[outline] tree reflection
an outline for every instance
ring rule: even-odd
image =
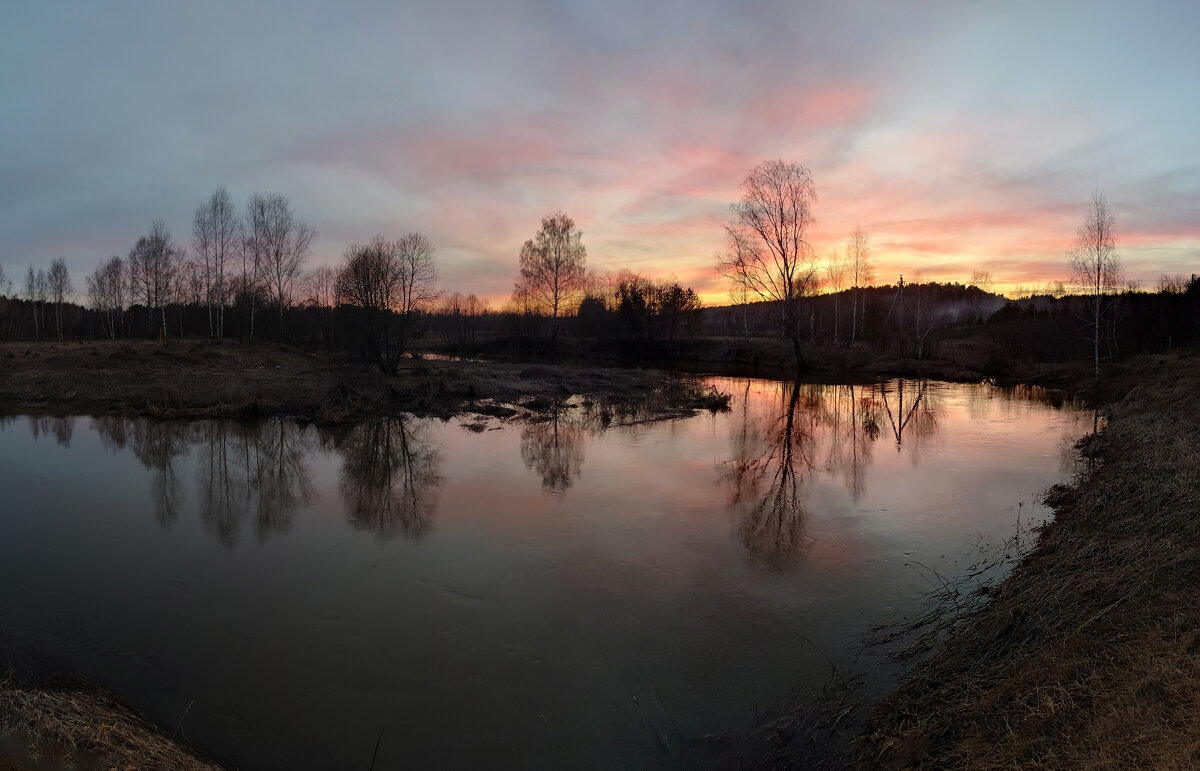
[[[257,535],[261,540],[271,533],[289,530],[298,506],[312,501],[313,488],[304,459],[312,444],[309,430],[286,418],[272,418],[250,430],[240,432],[241,463],[247,482],[245,496],[248,503],[253,500]]]
[[[822,468],[841,480],[853,501],[858,502],[865,495],[866,469],[871,463],[873,440],[879,437],[880,413],[873,387],[849,384],[825,386],[822,404],[821,424],[823,429],[822,443],[824,447]]]
[[[731,504],[739,515],[738,531],[748,553],[772,569],[785,569],[806,547],[803,481],[813,467],[812,454],[816,409],[820,401],[819,393],[796,382],[779,389],[780,406],[762,421],[752,421],[744,410],[742,431],[735,437],[735,455],[727,464],[727,474],[733,489]]]
[[[841,481],[852,501],[859,502],[866,494],[867,469],[871,466],[874,445],[884,436],[911,447],[914,463],[918,461],[922,438],[933,435],[937,431],[939,410],[935,394],[924,381],[861,385],[834,385],[776,384],[770,405],[764,405],[754,397],[748,380],[741,401],[741,426],[732,433],[733,451],[722,472],[732,491],[730,505],[737,513],[738,533],[748,554],[773,569],[784,569],[802,554],[811,540],[805,534],[807,483],[818,472]]]
[[[583,427],[572,418],[570,405],[557,401],[545,414],[536,418],[522,426],[520,441],[521,456],[526,466],[541,475],[543,488],[554,493],[565,493],[580,474],[583,458]],[[596,411],[595,414],[605,427],[611,419],[611,412]],[[584,411],[590,416],[593,411]]]
[[[69,447],[73,435],[74,419],[70,417],[43,415],[39,416],[30,416],[29,422],[32,435],[35,440],[39,439],[42,435],[53,436],[56,442],[63,447]]]
[[[235,434],[236,425],[223,421],[209,421],[197,425],[196,437],[200,450],[200,458],[197,468],[198,507],[204,528],[226,547],[232,547],[237,541],[242,520],[245,515],[248,494],[246,477],[238,472],[236,460],[239,448]]]
[[[314,493],[304,458],[312,446],[311,431],[280,417],[254,424],[214,421],[190,423],[104,416],[93,419],[92,425],[105,447],[114,452],[129,448],[142,465],[152,472],[151,498],[156,518],[162,527],[170,527],[178,520],[182,498],[180,464],[195,443],[200,454],[196,468],[198,512],[206,530],[225,546],[236,544],[245,518],[253,513],[258,539],[289,528],[299,506],[312,500]]]
[[[895,441],[897,452],[901,449],[907,433],[910,444],[914,464],[919,462],[924,438],[936,433],[940,409],[935,396],[929,388],[928,381],[922,380],[913,383],[898,379],[894,384],[883,383],[876,386],[891,434]]]
[[[438,472],[441,459],[426,423],[412,417],[391,416],[362,422],[335,436],[335,446],[344,458],[339,489],[348,507],[347,518],[353,526],[374,531],[381,538],[389,538],[399,533],[411,538],[418,538],[427,532],[433,522],[442,478]]]
[[[143,466],[152,472],[151,498],[156,519],[163,528],[171,527],[178,520],[181,494],[178,466],[181,459],[187,455],[189,446],[187,425],[164,421],[103,416],[93,419],[92,425],[106,447],[112,450],[121,450],[129,447]]]

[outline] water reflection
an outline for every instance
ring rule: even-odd
[[[69,448],[73,433],[73,419],[69,417],[42,415],[44,416],[34,416],[29,418],[32,436],[36,441],[41,435],[53,436],[58,444]]]
[[[589,423],[599,426],[608,425],[610,413],[594,408],[590,401],[586,408],[560,401],[555,403],[541,415],[522,426],[520,440],[521,457],[526,466],[541,476],[543,489],[556,493],[565,493],[580,474],[582,467],[584,426]]]
[[[392,416],[363,422],[331,434],[333,447],[344,457],[339,488],[347,507],[345,516],[354,527],[373,531],[379,538],[388,538],[398,534],[417,539],[429,530],[434,519],[442,478],[439,472],[441,459],[427,422],[404,416]]]
[[[855,503],[866,494],[866,470],[871,466],[873,445],[885,436],[894,441],[897,452],[907,446],[912,465],[919,466],[927,439],[937,433],[941,408],[938,397],[925,380],[861,385],[807,385],[799,382],[762,384],[766,393],[751,394],[751,381],[746,381],[740,404],[740,426],[732,433],[732,455],[722,465],[722,477],[729,489],[729,507],[735,512],[738,534],[748,556],[773,570],[785,569],[804,553],[811,540],[804,534],[809,481],[818,471],[840,481]]]
[[[151,495],[155,516],[161,526],[168,529],[178,521],[183,495],[180,468],[195,445],[199,455],[195,470],[199,516],[206,530],[225,546],[236,545],[247,517],[252,517],[256,535],[260,541],[291,526],[298,508],[314,499],[314,492],[304,457],[316,446],[312,430],[280,417],[252,424],[218,421],[190,423],[106,416],[94,418],[91,425],[109,451],[131,450],[143,467],[152,472]]]
[[[181,495],[178,464],[189,453],[188,426],[169,422],[115,417],[96,417],[91,424],[106,447],[112,450],[124,450],[127,446],[147,470],[152,471],[151,495],[156,519],[161,527],[169,528],[178,520]]]
[[[778,407],[759,420],[750,419],[748,386],[743,401],[743,422],[740,431],[734,435],[734,456],[727,463],[726,473],[732,488],[731,506],[739,513],[738,529],[742,542],[750,555],[777,569],[789,564],[806,548],[803,480],[813,467],[813,438],[818,416],[812,402],[818,395],[797,382],[777,390]],[[806,391],[802,410],[801,391]]]

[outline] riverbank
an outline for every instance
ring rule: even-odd
[[[0,769],[49,768],[94,768],[101,769],[167,768],[185,771],[206,771],[219,768],[136,715],[131,709],[106,694],[88,686],[33,688],[21,687],[10,677],[0,680]]]
[[[860,763],[873,767],[1192,767],[1200,763],[1200,609],[1195,600],[1200,594],[1200,356],[1186,353],[1141,357],[1112,367],[1087,395],[1107,417],[1107,426],[1079,443],[1080,470],[1073,482],[1050,489],[1046,501],[1056,512],[1031,551],[987,599],[953,626],[944,644],[879,704],[858,747]]]
[[[147,341],[91,341],[80,343],[36,342],[0,343],[0,409],[9,414],[28,413],[133,415],[168,418],[248,418],[280,414],[311,422],[338,423],[400,411],[446,418],[456,414],[475,413],[505,417],[523,410],[535,412],[574,393],[595,401],[641,408],[648,418],[677,416],[694,410],[723,408],[728,400],[692,382],[661,371],[579,366],[554,366],[499,362],[405,359],[396,376],[385,376],[369,364],[334,354],[318,353],[276,344],[176,342],[165,345]]]

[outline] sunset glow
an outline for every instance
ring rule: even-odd
[[[503,304],[512,288],[519,248],[550,211],[568,211],[583,231],[589,267],[599,273],[627,269],[692,285],[709,305],[728,302],[713,257],[726,246],[722,229],[746,172],[767,157],[796,161],[810,168],[819,193],[809,242],[820,256],[841,250],[856,224],[870,233],[877,280],[969,281],[973,270],[990,270],[997,290],[1037,289],[1067,276],[1065,255],[1093,191],[1104,191],[1115,212],[1120,253],[1129,277],[1151,288],[1159,275],[1200,271],[1200,147],[1194,35],[1200,16],[1194,4],[910,7],[884,3],[832,9],[785,2],[735,10],[718,3],[536,5],[508,2],[346,10],[335,5],[298,12],[292,5],[28,7],[8,10],[0,41],[3,157],[0,162],[0,262],[13,276],[61,255],[79,276],[110,254],[124,254],[152,219],[161,218],[187,243],[196,205],[222,183],[241,206],[254,191],[281,191],[319,232],[312,263],[336,263],[349,243],[420,230],[435,243],[443,284]]]

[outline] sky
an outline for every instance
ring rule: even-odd
[[[104,257],[122,254],[159,218],[189,247],[195,208],[221,184],[241,208],[253,192],[280,192],[318,233],[309,265],[338,264],[350,244],[417,231],[434,241],[443,287],[502,303],[511,291],[520,248],[550,212],[566,211],[582,231],[589,267],[599,273],[627,269],[693,286],[708,304],[727,303],[726,287],[713,268],[726,243],[723,228],[746,173],[763,160],[780,158],[807,166],[818,190],[808,241],[819,256],[841,251],[856,224],[869,231],[877,280],[969,281],[974,270],[989,270],[998,289],[1034,288],[1068,277],[1066,255],[1094,192],[1104,193],[1115,215],[1119,252],[1128,275],[1151,289],[1161,274],[1200,272],[1200,3],[748,2],[620,0],[565,2],[118,2],[9,3],[0,8],[0,265],[13,280],[64,256],[77,288]]]

